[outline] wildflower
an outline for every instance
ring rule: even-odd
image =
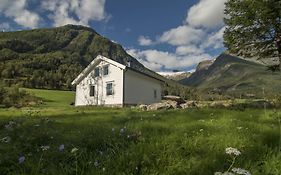
[[[7,123],[4,127],[7,129],[12,129],[14,125],[15,127],[16,123],[12,121],[9,121],[8,124]]]
[[[40,149],[41,147],[42,151],[46,151],[51,147],[49,146],[41,146]]]
[[[106,169],[105,170],[104,166],[102,170],[105,171]]]
[[[238,130],[241,130],[243,128],[241,127],[237,127]]]
[[[222,172],[215,172],[214,175],[222,175]]]
[[[71,154],[72,152],[73,154],[77,152],[79,149],[78,148],[74,148],[71,150]]]
[[[37,124],[33,126],[38,127],[41,125]]]
[[[8,136],[7,136],[3,138],[2,137],[1,142],[7,143],[11,141],[11,138]]]
[[[115,132],[115,128],[112,128],[112,132]]]
[[[63,145],[65,144],[63,144],[59,146],[59,151],[64,151],[65,146]]]
[[[21,156],[21,158],[20,156],[18,160],[19,164],[21,164],[25,161],[25,157],[23,156]]]
[[[230,148],[226,148],[225,150],[226,154],[238,156],[242,153],[236,148],[228,147]]]
[[[125,128],[121,128],[120,130],[120,134],[123,134],[125,132]]]
[[[94,163],[95,168],[96,166],[97,168],[99,164],[96,160]]]
[[[203,129],[198,130],[201,132],[203,132]]]
[[[240,168],[232,168],[232,172],[236,173],[237,174],[246,175],[250,175],[252,174],[248,171],[244,169]]]

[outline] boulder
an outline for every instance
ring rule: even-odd
[[[173,101],[177,102],[177,105],[179,105],[183,103],[185,103],[185,101],[180,97],[179,96],[167,95],[168,96],[164,96],[163,99],[169,101]]]
[[[143,104],[142,104],[138,106],[139,109],[143,111],[146,111],[147,109],[147,105]]]
[[[170,109],[173,108],[171,104],[165,102],[163,103],[154,103],[147,106],[147,110],[149,111],[154,110]]]
[[[182,104],[180,104],[181,108],[186,109],[186,108],[197,107],[198,105],[196,101],[188,101]]]

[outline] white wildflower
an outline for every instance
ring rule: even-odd
[[[41,147],[42,151],[46,151],[51,148],[49,147],[51,146],[41,146],[40,149]]]
[[[94,163],[95,168],[96,167],[100,166],[99,165],[99,164],[96,160]]]
[[[120,134],[123,134],[125,132],[125,128],[121,128],[120,130]]]
[[[226,148],[225,150],[226,154],[238,156],[242,153],[236,148],[228,147],[230,148]]]
[[[201,132],[203,132],[203,129],[198,130]]]
[[[71,154],[72,152],[73,154],[77,152],[79,149],[78,148],[74,148],[71,150]]]
[[[1,142],[7,143],[11,141],[11,138],[8,136],[7,136],[3,138],[2,137]]]
[[[238,130],[240,130],[244,127],[237,127]]]
[[[237,173],[235,174],[246,175],[250,175],[252,174],[248,171],[244,169],[240,168],[232,168],[232,172]]]
[[[8,124],[7,123],[4,127],[7,129],[12,129],[14,125],[15,127],[16,123],[12,121],[9,121]]]

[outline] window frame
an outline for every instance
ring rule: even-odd
[[[103,66],[103,71],[102,72],[103,72],[103,76],[108,76],[109,75],[109,65],[105,65],[105,66]],[[107,70],[107,74],[105,74],[105,70]],[[106,68],[106,69],[105,68]]]
[[[106,96],[110,96],[114,95],[114,88],[113,90],[114,86],[114,82],[112,81],[108,82],[106,82]],[[109,93],[108,89],[108,85],[111,85],[111,91],[109,94],[108,91]]]
[[[153,94],[154,92],[154,99],[157,99],[157,89],[154,89]]]
[[[96,85],[90,85],[89,92],[89,96],[91,97],[95,97],[96,95]]]
[[[100,68],[98,67],[97,66],[94,70],[94,76],[95,78],[100,76]]]

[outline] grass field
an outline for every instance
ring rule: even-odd
[[[223,172],[234,167],[239,167],[247,170],[254,175],[281,175],[281,158],[280,121],[281,111],[271,110],[248,109],[244,111],[240,111],[221,109],[196,109],[142,112],[135,109],[98,108],[94,107],[77,108],[69,105],[74,99],[74,92],[38,90],[27,90],[42,99],[45,103],[36,107],[17,109],[13,108],[0,110],[0,174],[25,174],[29,175],[50,174],[54,175],[69,174],[160,174],[211,175],[218,171]],[[237,148],[242,154],[237,156],[226,154],[225,149],[229,147]]]

